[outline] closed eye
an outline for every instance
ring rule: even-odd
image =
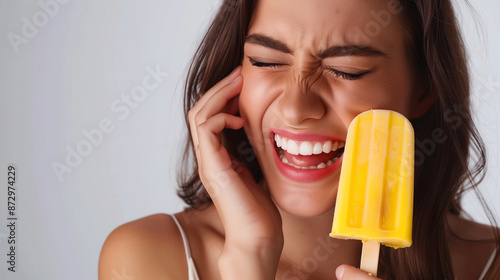
[[[340,78],[348,80],[357,80],[361,78],[365,75],[369,73],[370,73],[370,71],[366,71],[358,73],[353,73],[345,72],[337,70],[331,68],[327,68],[328,74],[333,76],[337,78]],[[283,63],[271,62],[267,62],[259,61],[253,58],[249,57],[248,57],[251,64],[253,66],[261,68],[274,68],[286,65],[288,64]]]
[[[336,78],[340,78],[348,80],[357,80],[361,78],[365,75],[371,72],[369,71],[367,71],[359,73],[351,73],[335,70],[336,69],[327,68],[327,70],[331,76],[332,75],[336,77]]]
[[[287,64],[282,63],[278,63],[266,62],[258,61],[250,57],[249,56],[249,60],[252,66],[264,68],[273,68],[285,65]]]

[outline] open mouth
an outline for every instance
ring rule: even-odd
[[[323,169],[331,166],[338,162],[344,151],[345,142],[332,140],[320,141],[301,141],[289,139],[287,137],[281,136],[275,133],[274,138],[275,148],[278,156],[282,163],[297,169],[313,170],[316,169]]]

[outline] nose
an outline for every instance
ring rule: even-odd
[[[299,73],[291,76],[287,81],[282,94],[282,97],[279,102],[279,108],[283,118],[291,126],[296,127],[308,121],[321,119],[324,115],[326,111],[325,105],[317,89],[315,89],[315,85],[320,78],[315,75],[313,75],[306,77],[302,74]]]

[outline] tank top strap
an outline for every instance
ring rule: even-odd
[[[176,215],[171,215],[171,216],[175,222],[181,234],[183,240],[185,251],[187,261],[188,269],[189,280],[199,280],[198,274],[193,260],[191,254],[191,252],[189,242],[186,234],[183,229],[181,225],[175,216]]]
[[[479,276],[479,280],[485,279],[484,278],[484,277],[489,269],[493,261],[496,254],[496,248],[492,253],[482,272],[480,278]]]

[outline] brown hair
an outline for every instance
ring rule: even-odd
[[[461,201],[462,195],[466,190],[473,189],[480,196],[477,188],[484,176],[486,157],[484,145],[472,120],[469,73],[465,49],[452,5],[449,0],[422,0],[418,1],[402,1],[403,9],[402,17],[405,22],[404,30],[410,34],[409,46],[410,56],[417,65],[428,82],[429,94],[436,94],[437,99],[432,108],[422,117],[412,121],[417,139],[422,145],[416,145],[416,154],[421,156],[420,160],[416,161],[414,203],[413,246],[404,250],[391,250],[385,247],[381,250],[382,272],[389,279],[454,279],[446,237],[446,231],[450,230],[446,218],[447,213],[458,215],[462,214]],[[496,248],[497,252],[495,259],[485,279],[500,279],[500,268],[498,254],[500,247],[498,229],[495,229]],[[433,132],[439,130],[448,137],[443,144],[433,143],[435,150],[430,153],[429,141]],[[497,224],[494,216],[486,204],[483,205],[492,225]]]
[[[472,189],[478,192],[477,187],[484,176],[484,169],[486,161],[484,145],[472,120],[469,77],[465,48],[460,34],[452,5],[449,0],[403,0],[402,5],[403,30],[408,37],[407,45],[410,57],[416,68],[427,82],[429,94],[435,94],[436,102],[426,114],[412,121],[415,130],[416,140],[424,145],[417,145],[415,179],[414,208],[413,245],[405,249],[395,250],[382,246],[380,262],[380,275],[385,279],[454,279],[446,236],[448,229],[446,214],[458,215],[462,212],[461,197],[466,190]],[[188,129],[187,113],[200,97],[241,63],[243,56],[243,44],[253,11],[254,0],[225,0],[220,8],[194,56],[185,85],[184,107]],[[199,178],[192,142],[189,134],[179,176],[180,187],[178,194],[189,206],[197,208],[211,202]],[[228,130],[223,132],[223,141],[229,152],[245,164],[259,182],[262,178],[262,173],[249,144],[243,129],[236,131]],[[485,279],[500,279],[500,233],[495,230],[497,255]],[[435,129],[439,129],[448,137],[444,143],[432,143],[434,149],[425,149],[426,145]],[[497,225],[492,212],[485,204],[485,210],[493,225]],[[471,162],[474,155],[476,160]]]

